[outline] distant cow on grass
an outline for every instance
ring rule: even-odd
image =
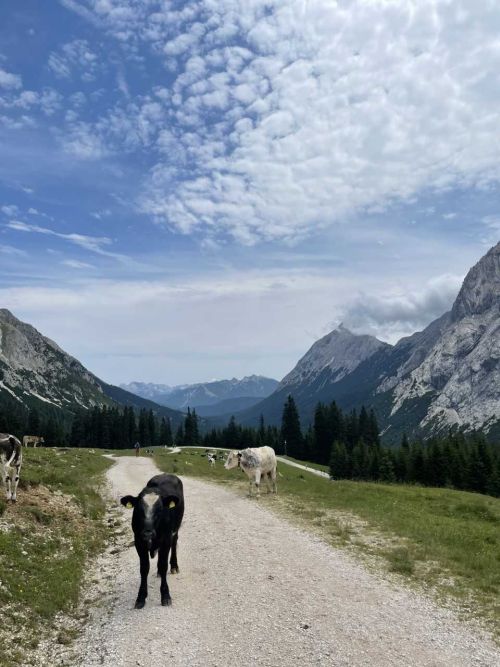
[[[36,448],[38,444],[44,444],[44,438],[40,436],[30,435],[25,435],[22,442],[24,447],[28,447],[32,446]]]
[[[216,454],[208,453],[207,456],[208,462],[209,462],[211,467],[214,467],[216,462]]]
[[[256,495],[259,496],[260,483],[262,475],[266,481],[268,488],[268,492],[277,493],[276,476],[277,463],[274,449],[266,446],[257,448],[248,448],[241,451],[231,451],[228,456],[224,466],[228,470],[239,466],[249,477],[249,495],[252,495],[252,488],[255,484],[256,491]]]
[[[166,578],[169,552],[171,548],[170,568],[171,574],[178,573],[177,552],[178,533],[184,512],[183,484],[177,476],[170,474],[160,474],[151,478],[144,489],[136,497],[129,495],[121,498],[121,503],[127,507],[133,507],[132,523],[135,545],[140,561],[140,569],[141,581],[135,607],[137,609],[143,608],[148,594],[147,579],[150,567],[150,560],[158,552],[157,572],[161,579],[160,591],[161,595],[161,603],[164,607],[172,603]]]
[[[6,494],[7,501],[17,502],[17,490],[22,462],[22,449],[21,442],[13,435],[0,433],[0,462],[1,474]]]

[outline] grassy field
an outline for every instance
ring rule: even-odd
[[[99,478],[111,464],[109,460],[85,450],[64,451],[39,448],[25,450],[17,503],[13,505],[0,500],[0,665],[30,665],[30,649],[36,648],[39,639],[51,631],[56,613],[63,611],[73,611],[76,607],[87,558],[98,551],[105,543],[108,533],[103,521],[105,505],[95,488]],[[67,641],[67,634],[62,627],[57,638],[62,642]]]
[[[279,464],[278,497],[263,495],[260,502],[319,534],[335,546],[341,546],[365,557],[377,568],[381,567],[433,592],[460,609],[464,614],[482,618],[500,637],[500,500],[482,495],[443,489],[344,481],[333,482],[283,464]],[[234,487],[240,493],[246,493],[248,483],[240,470],[225,471],[221,461],[212,469],[202,454],[204,450],[189,449],[173,455],[159,449],[155,453],[155,459],[162,470],[211,480]]]

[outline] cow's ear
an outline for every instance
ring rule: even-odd
[[[174,509],[178,505],[179,501],[179,497],[174,495],[170,495],[163,498],[163,506],[166,508],[170,509]]]
[[[128,495],[123,497],[120,500],[121,504],[126,507],[129,508],[135,507],[137,503],[138,498],[130,495]]]

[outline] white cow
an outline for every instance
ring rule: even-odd
[[[44,444],[44,438],[40,436],[29,435],[25,435],[24,437],[23,435],[23,446],[26,447],[32,446],[36,448],[38,444]]]
[[[268,488],[268,492],[277,493],[276,476],[277,463],[274,449],[267,446],[256,448],[248,448],[241,451],[231,451],[229,454],[224,466],[228,470],[239,466],[246,474],[249,478],[249,495],[252,495],[252,488],[255,484],[257,498],[259,496],[261,476],[265,478]]]
[[[15,436],[8,434],[0,433],[0,470],[3,483],[5,488],[7,500],[11,500],[12,502],[16,502],[17,496],[17,489],[22,461],[22,447],[21,443]],[[15,469],[13,479],[11,469]]]

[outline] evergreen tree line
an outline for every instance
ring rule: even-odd
[[[25,434],[42,435],[46,445],[62,445],[116,449],[130,449],[137,440],[143,446],[199,445],[208,448],[243,449],[247,447],[271,446],[276,453],[329,466],[332,479],[343,479],[408,483],[473,491],[500,497],[500,449],[488,442],[482,432],[467,434],[451,431],[447,436],[410,443],[404,435],[398,449],[381,446],[377,421],[374,411],[363,408],[344,413],[335,403],[316,405],[312,424],[303,433],[296,404],[291,394],[284,404],[281,428],[265,424],[262,415],[258,428],[240,426],[232,416],[227,426],[200,434],[197,412],[189,409],[173,437],[170,421],[164,417],[160,419],[150,410],[143,409],[137,412],[131,407],[120,408],[98,407],[75,414],[70,430],[56,415],[39,413],[35,407],[27,411],[0,410],[0,431],[13,433],[20,437]]]
[[[23,406],[7,403],[0,406],[0,432],[13,434],[21,440],[24,435],[34,435],[43,437],[46,444],[50,445],[59,444],[66,444],[68,429],[68,423],[57,409],[48,409],[41,413],[35,407],[27,409]]]
[[[360,439],[353,448],[338,440],[333,444],[330,462],[330,474],[333,479],[348,479],[421,484],[426,486],[451,488],[488,494],[500,498],[500,457],[498,447],[487,442],[483,434],[477,433],[467,434],[451,432],[445,437],[410,443],[404,435],[399,448],[369,447]]]
[[[141,409],[138,413],[131,407],[117,408],[101,407],[95,406],[93,409],[77,413],[74,418],[68,440],[68,445],[74,447],[91,447],[111,449],[127,449],[133,447],[135,442],[139,442],[143,448],[162,445],[172,446],[173,442],[170,420],[164,417],[160,419],[151,410]]]

